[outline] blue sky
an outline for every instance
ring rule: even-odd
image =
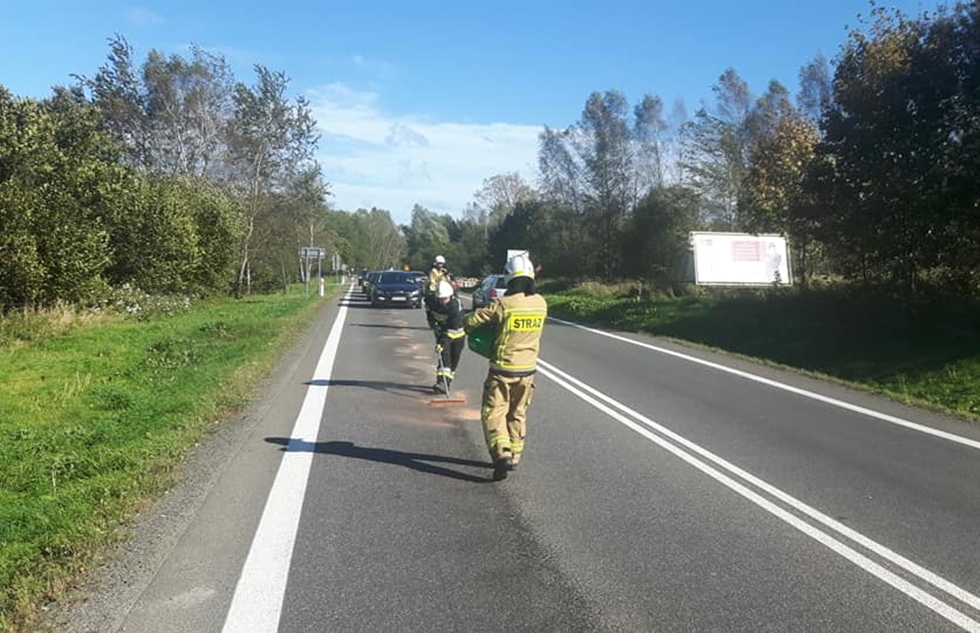
[[[397,222],[407,222],[414,202],[436,211],[459,214],[487,176],[516,170],[532,183],[536,177],[537,135],[545,125],[562,128],[577,120],[589,92],[618,89],[634,104],[647,93],[660,95],[668,105],[682,98],[690,115],[711,93],[711,87],[726,67],[734,67],[758,95],[772,78],[780,81],[796,94],[798,69],[819,51],[832,60],[845,38],[845,28],[871,9],[867,0],[775,1],[546,1],[444,2],[268,1],[72,2],[0,0],[0,83],[19,97],[45,97],[53,85],[71,82],[70,74],[93,75],[107,57],[106,39],[116,32],[128,38],[141,62],[150,49],[186,55],[190,42],[226,56],[240,82],[253,83],[253,63],[288,73],[293,92],[310,98],[322,135],[318,157],[334,190],[333,205],[344,209],[377,206],[390,209]],[[937,7],[934,1],[900,0],[883,3],[914,15]]]

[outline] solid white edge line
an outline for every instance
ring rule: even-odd
[[[710,461],[804,514],[898,566],[961,601],[980,611],[980,598],[938,575],[841,523],[704,448],[577,379],[547,362],[538,360],[540,367],[557,375],[570,383],[688,449]]]
[[[222,631],[226,633],[278,632],[282,605],[313,454],[308,445],[316,443],[329,385],[313,383],[309,386],[286,448],[243,568]],[[342,302],[315,369],[312,381],[329,381],[337,353],[347,311],[346,302]]]
[[[736,481],[670,443],[567,382],[545,366],[539,362],[539,371],[567,390],[632,430],[663,448],[806,535],[822,544],[852,563],[895,588],[961,628],[976,633],[980,633],[980,623],[948,604],[912,584],[830,535],[812,526]]]
[[[901,418],[793,386],[717,363],[608,332],[603,331],[553,317],[549,317],[550,320],[595,334],[644,348],[718,370],[837,407],[951,441],[980,450],[980,441],[973,440]]]

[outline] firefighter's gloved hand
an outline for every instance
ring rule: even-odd
[[[443,346],[440,344],[436,344],[434,349],[437,354],[441,354],[443,350]]]

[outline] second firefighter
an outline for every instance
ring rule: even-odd
[[[436,353],[440,356],[436,372],[436,381],[432,388],[438,392],[446,392],[454,378],[465,343],[464,314],[459,300],[449,282],[443,280],[438,282],[436,293],[436,300],[430,313],[431,322],[436,340]]]

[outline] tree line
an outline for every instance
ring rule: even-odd
[[[125,37],[111,37],[106,63],[91,77],[76,75],[71,86],[56,86],[46,99],[18,98],[0,85],[0,310],[62,303],[97,304],[112,288],[128,284],[149,293],[200,296],[228,292],[239,294],[285,286],[306,274],[298,255],[301,246],[324,246],[347,261],[375,267],[402,259],[404,238],[386,210],[337,211],[328,206],[329,186],[313,156],[319,139],[309,105],[303,98],[289,98],[287,76],[257,64],[252,85],[235,80],[225,59],[192,45],[189,56],[164,55],[154,50],[139,64]]]
[[[651,93],[632,105],[615,89],[588,95],[580,119],[563,128],[544,127],[539,137],[538,174],[532,185],[513,172],[489,176],[459,217],[415,206],[408,225],[397,226],[387,209],[337,210],[329,204],[330,189],[314,157],[319,139],[308,102],[287,96],[287,75],[256,65],[253,84],[236,81],[224,59],[194,46],[187,56],[151,53],[139,64],[124,37],[111,38],[106,62],[92,77],[78,76],[44,100],[18,98],[0,86],[0,308],[97,301],[109,288],[128,283],[152,293],[206,294],[282,287],[306,274],[297,253],[302,246],[325,246],[356,268],[426,267],[437,252],[445,255],[456,272],[475,276],[501,268],[507,248],[529,248],[549,275],[582,278],[639,278],[664,288],[679,288],[691,230],[783,233],[791,242],[795,277],[805,283],[815,275],[915,287],[926,280],[975,291],[980,256],[980,7],[964,2],[913,18],[878,6],[846,38],[832,63],[819,54],[800,69],[797,95],[775,80],[756,96],[734,68],[726,69],[712,88],[713,98],[688,116],[683,101],[668,105]]]
[[[646,279],[667,289],[681,281],[690,230],[780,233],[791,242],[795,277],[805,283],[814,276],[887,284],[911,290],[924,281],[975,293],[980,273],[980,4],[964,2],[913,18],[873,4],[870,15],[849,32],[832,65],[820,54],[801,68],[795,100],[784,85],[773,80],[758,97],[732,67],[725,71],[713,87],[713,102],[701,105],[689,119],[681,102],[668,109],[658,95],[646,95],[633,108],[619,91],[595,92],[588,97],[579,120],[562,129],[545,128],[540,136],[538,181],[533,189],[513,173],[487,180],[459,226],[485,235],[490,260],[500,260],[507,247],[529,247],[550,274],[577,277]]]

